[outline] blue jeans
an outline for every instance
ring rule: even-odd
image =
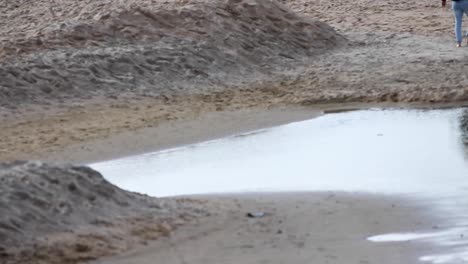
[[[455,29],[456,39],[458,43],[461,43],[463,38],[462,33],[462,22],[463,16],[464,14],[468,15],[468,0],[461,0],[456,2],[452,0],[452,7],[455,19]]]

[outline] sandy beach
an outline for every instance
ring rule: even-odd
[[[134,250],[120,256],[92,263],[116,263],[120,264],[139,263],[240,263],[360,263],[419,263],[419,257],[434,251],[431,245],[412,243],[377,244],[366,240],[369,236],[391,232],[410,232],[416,230],[432,230],[437,221],[424,213],[423,203],[414,200],[362,194],[328,192],[328,193],[243,194],[208,197],[202,198],[224,205],[219,213],[199,220],[196,224],[180,228],[170,237],[154,242],[143,248]],[[265,217],[255,219],[246,217],[247,212],[265,212]]]
[[[443,220],[432,214],[425,203],[411,197],[389,197],[376,194],[328,193],[234,195],[160,199],[127,192],[103,180],[102,176],[83,167],[62,164],[85,164],[174,147],[316,117],[326,112],[379,107],[419,107],[428,108],[466,105],[468,96],[468,48],[456,49],[453,37],[453,19],[449,8],[441,8],[439,1],[428,0],[413,2],[391,0],[382,2],[356,1],[263,0],[121,1],[21,1],[0,3],[0,162],[0,263],[239,263],[417,263],[420,256],[437,251],[433,245],[421,243],[374,244],[365,239],[369,236],[393,232],[429,231]],[[246,218],[248,211],[265,211],[266,215],[258,219]],[[98,181],[97,197],[86,191]],[[40,160],[48,163],[20,162],[16,160]],[[109,211],[99,212],[105,206]]]
[[[292,9],[278,21],[268,20],[267,13],[280,8],[269,6],[259,7],[265,35],[251,34],[256,24],[238,33],[254,47],[246,49],[241,43],[223,44],[228,49],[248,57],[255,52],[256,61],[250,63],[239,57],[226,61],[222,54],[209,53],[210,47],[197,47],[204,52],[205,61],[193,61],[188,64],[211,73],[204,78],[197,77],[182,68],[188,65],[178,61],[177,56],[194,56],[176,40],[170,43],[158,42],[167,46],[179,45],[180,53],[168,54],[163,47],[147,52],[159,65],[148,64],[143,71],[131,70],[128,65],[144,63],[138,52],[126,51],[122,54],[105,48],[109,45],[116,45],[111,35],[88,42],[78,41],[90,34],[102,35],[101,29],[123,21],[93,20],[93,15],[99,17],[101,9],[118,14],[124,10],[133,10],[139,5],[148,6],[145,1],[133,1],[123,6],[106,4],[92,11],[85,9],[80,17],[75,14],[80,7],[65,13],[62,4],[78,5],[62,0],[53,7],[55,18],[67,21],[72,18],[78,25],[64,23],[63,29],[46,34],[49,24],[45,18],[53,19],[49,10],[40,9],[45,21],[28,22],[37,18],[35,10],[11,20],[2,19],[6,28],[27,24],[29,29],[1,31],[0,37],[3,49],[10,51],[14,41],[28,47],[16,50],[23,55],[15,58],[3,54],[1,87],[6,92],[2,94],[2,136],[0,140],[0,159],[6,160],[46,158],[51,153],[59,151],[65,147],[151,127],[158,127],[167,122],[193,120],[217,112],[229,112],[241,110],[266,111],[270,109],[306,107],[316,109],[318,105],[335,105],[363,104],[369,106],[396,106],[444,104],[463,104],[467,96],[466,65],[463,58],[468,54],[466,49],[453,49],[451,12],[438,6],[439,2],[427,0],[420,4],[387,1],[384,5],[359,1],[352,4],[346,1],[312,3],[302,0],[283,2]],[[149,28],[142,27],[138,19],[133,26],[141,30],[131,35],[113,36],[122,40],[125,47],[141,46],[145,50],[146,36],[153,30],[161,30],[160,35],[168,34],[166,30],[183,30],[176,25],[189,23],[197,17],[189,17],[182,21],[174,14],[171,28],[161,28],[156,24]],[[150,9],[157,14],[166,10],[196,10],[200,12],[211,12],[209,1],[186,2],[170,1],[163,5],[155,4]],[[299,26],[283,39],[284,43],[279,46],[268,41],[293,22],[310,23],[308,36]],[[216,22],[207,25],[181,32],[189,40],[206,38],[204,34],[195,32],[218,32],[223,26]],[[155,76],[157,81],[151,81],[151,68],[167,69]],[[336,28],[336,32],[322,24],[313,24],[314,19],[324,21]],[[56,86],[53,91],[45,92],[34,88],[38,86]],[[49,37],[54,44],[37,46],[37,37],[44,43]],[[129,58],[125,67],[112,58]],[[310,46],[295,46],[302,37]],[[2,13],[9,14],[14,6],[6,5]],[[81,32],[76,29],[80,22],[88,31]],[[77,35],[75,40],[65,41],[61,34],[71,37]],[[84,64],[80,64],[83,56],[91,58]],[[326,36],[317,42],[314,34]],[[291,54],[283,56],[276,56],[284,50]],[[249,23],[250,16],[245,16],[242,23]],[[229,3],[243,9],[242,3]],[[222,34],[229,36],[230,28]],[[268,50],[270,54],[257,53]]]

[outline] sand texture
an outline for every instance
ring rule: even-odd
[[[5,107],[18,107],[18,103],[25,104],[57,104],[64,100],[81,101],[95,97],[114,98],[129,93],[133,96],[149,96],[165,98],[177,95],[200,95],[247,82],[265,80],[278,71],[283,70],[293,62],[334,48],[346,40],[326,24],[302,17],[276,2],[259,0],[255,1],[229,1],[225,3],[189,4],[171,9],[157,9],[158,6],[146,7],[137,3],[126,5],[122,11],[115,11],[104,19],[74,19],[73,23],[59,22],[55,30],[47,29],[52,25],[41,27],[15,43],[11,43],[15,38],[6,41],[6,47],[15,47],[24,52],[16,53],[9,51],[0,68],[2,94],[0,104]],[[100,16],[97,10],[87,16]],[[78,2],[83,7],[90,8],[83,2]],[[63,1],[64,8],[67,3],[77,1]],[[147,5],[151,5],[149,1],[143,1]],[[39,37],[41,45],[36,45]],[[15,55],[23,55],[18,60]]]
[[[93,263],[111,264],[190,263],[196,264],[209,263],[246,263],[250,264],[265,263],[307,263],[364,264],[372,263],[389,264],[417,264],[420,256],[431,251],[431,246],[423,243],[407,243],[377,244],[366,240],[366,236],[388,232],[432,229],[435,219],[424,215],[424,206],[417,201],[401,200],[383,196],[342,193],[291,194],[273,194],[227,195],[223,197],[203,197],[210,201],[214,200],[224,205],[217,215],[207,218],[202,218],[196,225],[183,227],[169,237],[150,244],[147,248],[138,249],[122,255]],[[265,212],[265,217],[255,219],[246,217],[247,212]]]
[[[297,0],[272,1],[268,0],[133,0],[127,1],[20,0],[0,2],[0,161],[0,192],[0,263],[81,263],[134,249],[137,255],[117,258],[108,263],[147,263],[152,261],[185,263],[192,257],[194,263],[302,263],[313,260],[318,263],[412,263],[425,249],[410,248],[400,244],[382,247],[365,242],[365,236],[379,233],[430,229],[432,219],[416,208],[396,208],[382,198],[348,196],[336,200],[325,195],[298,198],[269,196],[262,201],[256,198],[157,199],[123,191],[104,180],[100,174],[85,167],[34,162],[13,162],[17,160],[46,160],[83,163],[179,145],[247,130],[307,118],[314,110],[377,106],[465,105],[468,98],[468,48],[456,49],[452,32],[453,20],[449,8],[439,8],[439,1]],[[257,221],[245,220],[245,211],[257,209],[268,211],[268,216]],[[142,252],[139,246],[165,236],[148,251]],[[196,225],[187,225],[173,236],[169,236],[172,230],[190,221],[198,221]]]
[[[67,165],[53,165],[36,162],[17,162],[0,164],[0,263],[76,263],[127,250],[148,240],[167,235],[177,227],[195,218],[208,214],[203,205],[195,201],[180,199],[158,199],[124,191],[109,183],[97,172],[89,168]]]
[[[350,104],[363,103],[367,105],[450,104],[463,104],[468,96],[467,58],[468,49],[454,49],[451,11],[439,7],[440,2],[427,0],[418,2],[396,1],[375,2],[363,1],[276,1],[134,1],[36,1],[32,4],[25,1],[6,2],[1,4],[0,28],[0,97],[1,117],[0,158],[6,160],[46,158],[45,153],[55,153],[67,146],[160,125],[168,121],[189,120],[215,112],[227,112],[242,109],[265,109],[302,106],[314,107],[318,104]]]

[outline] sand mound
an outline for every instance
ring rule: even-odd
[[[173,95],[210,92],[246,82],[271,78],[271,76],[301,62],[306,62],[313,55],[327,51],[346,41],[329,26],[300,16],[277,2],[265,0],[230,0],[223,3],[198,1],[178,5],[176,1],[164,5],[146,1],[134,1],[121,5],[114,2],[106,2],[102,5],[88,1],[64,1],[59,6],[44,3],[43,13],[46,18],[55,17],[56,23],[49,24],[50,19],[30,22],[34,25],[22,30],[17,23],[28,21],[33,18],[34,6],[26,2],[14,5],[7,3],[5,8],[9,19],[14,17],[12,10],[21,9],[23,15],[5,24],[19,30],[1,30],[0,55],[4,57],[0,69],[0,104],[13,107],[19,102],[49,104],[65,99],[89,99],[93,97],[117,97],[128,91],[133,95],[158,96],[162,94]],[[78,15],[65,10],[76,10],[78,4],[82,9]],[[72,8],[65,9],[68,3]]]
[[[73,256],[73,252],[65,254],[67,247],[71,247],[83,256],[83,253],[106,255],[110,249],[93,252],[93,245],[96,239],[101,243],[102,248],[113,244],[112,240],[108,238],[122,236],[121,240],[142,239],[153,236],[162,230],[157,229],[158,219],[168,219],[184,214],[188,217],[205,213],[195,205],[188,202],[172,200],[160,200],[124,191],[106,181],[98,172],[86,167],[64,166],[54,166],[36,162],[14,162],[16,163],[0,164],[0,255],[7,258],[24,260],[28,255],[38,258],[46,258],[45,263],[54,263],[46,260],[62,254],[69,258]],[[108,228],[118,228],[118,235]],[[149,221],[151,228],[144,229]],[[60,241],[59,246],[52,241]],[[79,245],[83,244],[87,245],[85,249]],[[126,228],[130,234],[125,234]],[[165,229],[172,229],[171,225]],[[81,244],[75,243],[81,240]]]

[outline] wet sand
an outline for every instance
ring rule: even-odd
[[[139,249],[115,257],[91,263],[113,264],[148,263],[260,263],[354,263],[358,264],[379,263],[384,264],[419,263],[419,257],[436,251],[431,244],[409,242],[384,244],[375,243],[365,240],[369,236],[391,232],[410,232],[416,230],[431,230],[438,223],[434,217],[426,214],[424,202],[409,197],[405,199],[375,195],[327,192],[310,194],[304,193],[230,195],[197,197],[222,205],[220,210],[208,218],[200,218],[196,224],[183,227],[175,232],[168,238],[164,238]],[[246,217],[247,212],[265,211],[265,217],[255,219]]]
[[[51,152],[38,154],[39,159],[51,162],[68,162],[80,164],[86,164],[150,152],[191,144],[257,130],[284,124],[313,118],[321,114],[323,110],[316,110],[304,108],[289,108],[283,109],[254,109],[236,110],[228,112],[218,112],[210,113],[191,119],[167,121],[155,127],[150,127],[117,133],[104,138],[99,138],[78,143],[70,144]]]
[[[85,163],[165,148],[312,117],[324,108],[363,106],[397,106],[445,104],[463,105],[468,99],[467,57],[468,49],[454,49],[451,12],[438,6],[439,1],[428,0],[416,2],[389,1],[385,3],[364,1],[281,1],[297,14],[264,0],[260,7],[251,1],[230,1],[224,6],[212,5],[213,1],[151,1],[135,0],[115,5],[110,1],[98,6],[93,2],[61,1],[9,2],[1,6],[0,49],[0,110],[0,160],[36,159]],[[441,220],[425,214],[428,207],[413,206],[411,200],[364,195],[338,194],[336,199],[328,194],[294,194],[293,197],[266,195],[261,200],[240,196],[233,198],[209,198],[206,207],[214,212],[212,216],[173,232],[169,238],[151,237],[138,242],[144,244],[155,238],[160,239],[149,247],[111,260],[115,263],[149,262],[153,260],[181,263],[250,263],[303,263],[314,259],[319,263],[417,263],[417,257],[436,251],[432,246],[412,243],[372,244],[365,237],[382,233],[430,229]],[[103,252],[78,252],[78,258],[70,258],[83,248],[71,245],[60,254],[28,259],[27,263],[78,263],[115,253],[115,249]],[[272,214],[257,220],[244,219],[245,211],[261,209]],[[106,234],[107,245],[127,239],[113,237],[115,230]],[[324,20],[339,31],[334,31],[328,26],[312,19]]]

